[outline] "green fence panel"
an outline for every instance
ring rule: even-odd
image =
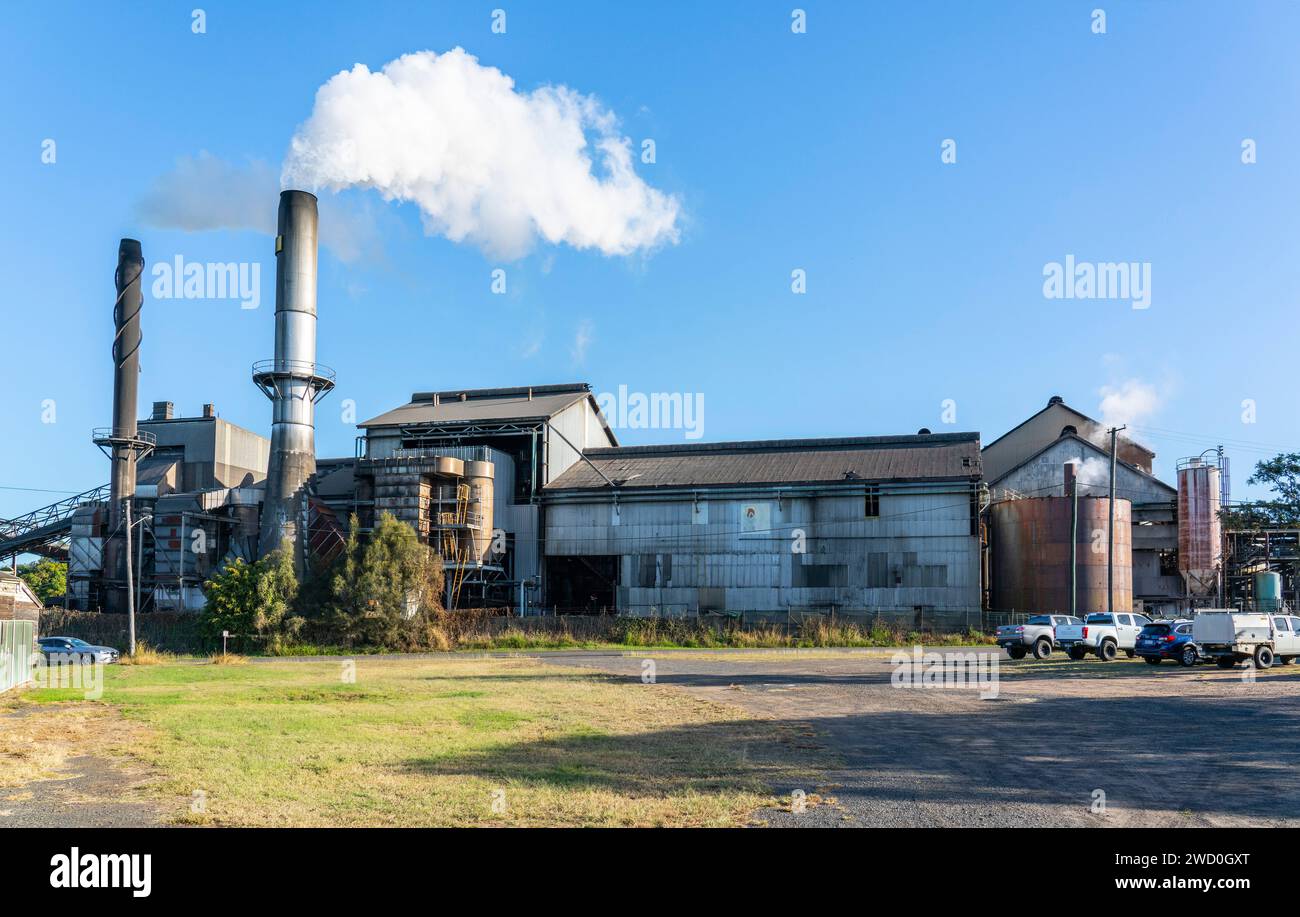
[[[34,657],[35,623],[28,621],[0,621],[0,694],[32,681]]]

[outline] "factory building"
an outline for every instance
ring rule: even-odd
[[[544,535],[548,601],[567,608],[605,608],[632,615],[714,615],[786,621],[808,615],[878,615],[910,624],[977,624],[980,592],[980,467],[978,434],[926,435],[595,448],[544,488]]]
[[[356,459],[323,461],[306,490],[338,519],[354,513],[364,531],[385,511],[408,523],[445,558],[449,606],[493,605],[554,611],[665,615],[719,615],[785,619],[805,614],[886,614],[918,621],[958,618],[972,624],[979,608],[979,447],[977,434],[620,447],[587,383],[415,393],[408,403],[364,422]]]
[[[316,361],[317,202],[310,193],[285,191],[279,207],[274,357],[252,365],[252,380],[271,402],[270,438],[223,421],[209,404],[196,416],[176,417],[172,402],[155,402],[149,418],[137,420],[144,255],[138,242],[121,240],[115,279],[113,424],[92,437],[110,459],[110,483],[15,519],[0,520],[0,559],[32,552],[69,560],[69,607],[115,611],[202,608],[204,580],[233,558],[255,559],[288,542],[302,576],[324,569],[343,549],[353,519],[363,537],[385,512],[405,523],[443,559],[449,608],[487,607],[524,613],[587,612],[786,621],[822,615],[883,617],[908,626],[977,626],[982,610],[1018,614],[1106,607],[1114,584],[1117,606],[1164,612],[1246,588],[1247,578],[1276,565],[1271,554],[1297,555],[1295,532],[1269,543],[1233,542],[1228,575],[1217,513],[1226,502],[1227,461],[1184,460],[1176,489],[1153,477],[1154,452],[1122,435],[1116,440],[1116,506],[1109,501],[1110,437],[1103,425],[1056,398],[982,450],[978,433],[620,446],[587,383],[416,392],[408,402],[360,423],[354,454],[332,459],[315,455],[314,407],[334,386],[334,373]],[[1114,567],[1097,559],[1096,537],[1114,515]]]
[[[206,404],[197,416],[175,417],[173,402],[155,402],[150,418],[138,421],[137,437],[150,446],[137,460],[133,520],[133,588],[138,588],[141,604],[156,609],[200,608],[204,604],[200,585],[221,563],[238,556],[250,561],[257,557],[258,510],[263,498],[270,446],[268,439],[218,417],[214,404]],[[105,567],[105,544],[121,532],[111,527],[107,504],[99,501],[81,504],[70,517],[68,564],[68,606],[77,609],[106,608],[111,587],[124,588],[125,580],[110,576]]]
[[[618,445],[586,382],[525,387],[416,392],[406,404],[362,422],[355,459],[322,461],[307,493],[341,522],[354,513],[364,532],[385,511],[410,524],[445,559],[448,606],[489,605],[512,607],[541,600],[543,563],[540,530],[544,488],[583,457],[584,450]],[[312,538],[320,537],[321,526],[313,525]]]
[[[997,612],[1069,611],[1062,584],[1068,580],[1068,558],[1057,551],[1050,563],[1045,552],[1069,543],[1069,507],[1061,499],[1067,496],[1067,476],[1072,474],[1086,519],[1078,525],[1078,537],[1084,542],[1075,555],[1080,562],[1086,594],[1078,607],[1085,611],[1105,609],[1105,589],[1092,578],[1098,561],[1104,566],[1107,555],[1093,550],[1095,532],[1105,533],[1109,522],[1110,437],[1105,426],[1053,396],[1047,406],[984,448],[982,459],[992,505],[989,539],[992,556],[988,608]],[[1116,606],[1160,613],[1176,609],[1185,591],[1178,564],[1177,490],[1152,475],[1154,452],[1120,434],[1116,446],[1116,525],[1127,519],[1126,531],[1117,533]],[[1024,588],[1048,567],[1056,569],[1046,595]],[[1028,537],[1026,527],[1043,526],[1041,538]],[[1102,588],[1099,599],[1093,589]]]

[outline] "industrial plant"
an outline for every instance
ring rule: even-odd
[[[144,253],[138,240],[121,240],[115,277],[112,424],[92,434],[110,462],[107,485],[0,523],[0,559],[36,554],[68,560],[67,607],[108,612],[201,609],[205,579],[237,557],[251,561],[286,545],[301,576],[323,569],[341,552],[354,524],[363,538],[385,512],[406,524],[442,559],[446,608],[495,609],[499,615],[616,614],[795,623],[822,616],[880,619],[910,627],[970,628],[1028,613],[1130,610],[1168,616],[1193,608],[1294,602],[1300,581],[1300,532],[1225,532],[1218,512],[1229,500],[1229,460],[1219,448],[1179,461],[1173,485],[1155,477],[1151,450],[1069,406],[1059,397],[984,447],[978,432],[621,446],[588,383],[414,392],[406,403],[359,423],[354,455],[316,456],[314,408],[335,386],[335,374],[316,357],[318,212],[314,195],[290,189],[280,196],[277,236],[274,355],[251,365],[251,380],[271,402],[270,438],[222,420],[212,403],[187,416],[167,400],[138,417]]]

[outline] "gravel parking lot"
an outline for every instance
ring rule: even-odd
[[[596,669],[641,680],[644,659],[655,659],[655,681],[740,707],[757,718],[809,725],[827,765],[816,786],[780,788],[784,794],[802,788],[811,802],[803,812],[776,810],[755,812],[755,821],[775,826],[1297,826],[1300,816],[1300,666],[1281,666],[1250,677],[1241,669],[1222,671],[1210,666],[1147,665],[1138,660],[1072,662],[1059,653],[1045,661],[1011,661],[991,647],[977,651],[999,656],[997,696],[983,700],[975,688],[896,687],[890,682],[896,666],[881,651],[661,651],[632,654],[601,652],[546,653],[548,661]]]

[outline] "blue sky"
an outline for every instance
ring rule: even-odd
[[[653,138],[658,161],[635,166],[642,180],[680,201],[679,241],[627,257],[542,243],[516,261],[424,233],[418,208],[357,190],[342,197],[370,222],[372,248],[350,263],[321,251],[319,357],[340,379],[317,415],[320,455],[351,454],[355,430],[339,416],[345,398],[363,419],[405,402],[412,391],[587,380],[598,390],[704,393],[706,441],[976,430],[989,442],[1057,395],[1099,417],[1104,386],[1144,395],[1137,423],[1166,480],[1177,458],[1228,441],[1239,497],[1253,461],[1300,442],[1293,368],[1297,342],[1297,94],[1297,4],[1164,2],[805,3],[807,34],[791,33],[791,3],[512,3],[206,3],[206,34],[191,32],[192,3],[36,4],[8,9],[1,44],[4,190],[0,242],[7,256],[0,487],[75,491],[107,480],[107,462],[90,442],[90,428],[110,422],[112,276],[119,237],[141,238],[147,261],[260,262],[262,307],[244,311],[232,300],[145,300],[141,406],[168,398],[189,415],[210,400],[231,421],[268,434],[271,408],[249,380],[249,364],[272,354],[274,263],[270,236],[251,231],[183,232],[144,224],[140,200],[182,159],[204,153],[241,167],[254,160],[276,171],[324,81],[359,62],[376,70],[403,53],[461,47],[529,91],[554,83],[598,98],[634,145]],[[1114,300],[1045,299],[1043,266],[1072,254],[1077,260],[1151,263],[1151,308]],[[53,495],[0,489],[0,516],[31,509]],[[626,444],[683,439],[682,431],[624,430]],[[491,270],[506,268],[509,293],[491,294]],[[506,34],[491,33],[493,7],[507,10]],[[791,270],[807,271],[807,293],[791,293]],[[1090,12],[1106,9],[1106,34],[1092,33]],[[957,162],[941,163],[941,142],[956,140]],[[1241,163],[1243,139],[1256,141],[1257,163]],[[43,140],[56,140],[57,162],[41,163]],[[1243,399],[1255,402],[1255,423],[1242,423]],[[944,424],[943,401],[956,401],[956,423]],[[45,400],[55,401],[56,423],[41,420]]]

